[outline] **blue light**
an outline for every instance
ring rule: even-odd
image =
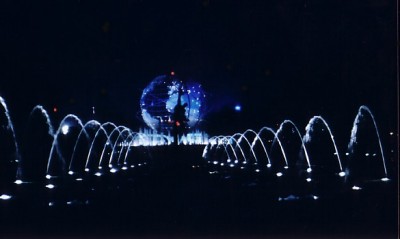
[[[236,105],[234,109],[236,110],[234,111],[240,112],[241,110],[241,106],[240,105]]]

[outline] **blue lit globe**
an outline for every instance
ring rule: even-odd
[[[184,92],[181,98],[181,104],[187,103],[186,112],[186,116],[189,120],[188,125],[191,129],[195,128],[203,116],[204,108],[205,94],[200,84],[196,82],[183,82],[179,80],[172,75],[161,75],[152,80],[148,86],[143,91],[140,102],[142,117],[147,126],[157,131],[164,132],[172,129],[172,123],[171,118],[174,108],[177,104],[178,100],[178,90],[182,88]]]

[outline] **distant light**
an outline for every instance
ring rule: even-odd
[[[174,76],[175,74],[174,70],[173,72],[172,70],[170,73],[171,76]]]
[[[112,173],[116,173],[117,171],[117,169],[113,168],[109,171]]]
[[[67,125],[63,125],[61,129],[62,134],[64,135],[68,134],[69,130],[69,126]]]
[[[213,161],[213,164],[216,165],[218,164],[218,161]]]
[[[346,173],[342,171],[342,172],[339,173],[340,178],[341,177],[343,177],[347,174]]]
[[[285,170],[286,169],[290,168],[288,166],[284,166]]]
[[[384,178],[382,178],[381,181],[389,181],[390,179],[386,177]]]
[[[227,163],[230,163],[231,161],[231,159],[227,159]]]
[[[83,181],[83,178],[76,178],[76,181]]]
[[[58,108],[57,107],[53,107],[53,112],[56,113],[58,112]]]
[[[239,105],[235,105],[234,109],[236,110],[234,111],[240,112],[241,110],[241,106]]]
[[[103,175],[99,172],[96,172],[98,173],[95,173],[95,176],[101,177],[99,176]]]
[[[272,166],[269,162],[267,165],[268,169],[269,168]]]
[[[260,169],[256,169],[255,172],[258,172],[256,173],[260,172]]]
[[[314,195],[313,196],[314,201],[315,200],[319,199],[319,197]]]
[[[127,166],[123,166],[122,169],[123,170],[127,170],[129,168]]]
[[[0,197],[1,200],[8,200],[12,198],[12,196],[6,194],[2,194]]]
[[[47,174],[46,177],[46,179],[50,179],[51,177],[51,175]]]
[[[73,175],[74,173],[74,172],[70,170],[68,173],[69,175]]]
[[[235,160],[234,162],[236,165],[239,161],[240,160]]]
[[[311,178],[307,178],[306,180],[307,182],[311,182],[313,180]]]
[[[91,170],[89,168],[85,168],[85,172],[89,172]]]
[[[54,206],[54,202],[50,202],[49,201],[48,206],[52,207],[50,206]]]
[[[347,152],[344,154],[347,156],[350,154]]]
[[[307,172],[309,173],[313,171],[312,170],[311,168],[307,168]]]
[[[277,178],[278,177],[281,177],[283,174],[280,172],[276,173]]]
[[[394,135],[394,132],[390,132],[390,135]]]
[[[52,189],[56,187],[52,184],[48,184],[44,187],[51,189]]]
[[[362,188],[355,185],[352,187],[352,190],[356,190],[357,191],[362,189]]]
[[[18,185],[22,184],[24,182],[21,180],[16,180],[14,183]]]
[[[234,167],[236,166],[233,164],[228,165],[233,168]]]
[[[369,153],[366,153],[365,156],[369,156]]]

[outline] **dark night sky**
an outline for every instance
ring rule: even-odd
[[[350,129],[359,106],[365,103],[375,113],[378,121],[389,128],[396,126],[397,105],[396,32],[396,2],[391,0],[373,1],[353,1],[331,0],[325,1],[299,0],[249,0],[137,1],[77,1],[17,1],[10,0],[2,2],[0,13],[0,96],[6,99],[12,118],[22,124],[35,104],[43,104],[49,111],[56,105],[60,111],[51,115],[54,119],[72,112],[86,120],[90,118],[91,107],[95,106],[100,121],[111,121],[137,128],[142,124],[137,116],[139,111],[139,99],[143,88],[156,76],[174,70],[181,79],[191,79],[202,83],[209,96],[208,108],[210,112],[206,119],[210,131],[217,132],[217,124],[219,130],[241,130],[252,127],[271,126],[287,118],[293,119],[303,126],[314,115],[322,115],[335,126]],[[232,105],[238,102],[242,104],[242,113],[231,112]]]

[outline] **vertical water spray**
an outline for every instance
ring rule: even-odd
[[[278,136],[278,131],[276,132],[271,128],[267,127],[263,127],[259,132],[257,135],[258,135],[258,138],[260,138],[259,135],[265,130],[270,132],[273,133],[274,137],[274,141],[275,139],[277,140],[281,150],[283,156],[286,164],[286,166],[288,166],[288,162],[287,160],[286,153],[280,140]],[[269,165],[271,165],[271,161],[269,156],[266,151],[265,152],[267,156],[269,161]]]
[[[301,142],[301,145],[303,149],[306,159],[308,165],[308,169],[306,170],[311,170],[311,166],[308,153],[305,145],[303,141],[303,137],[301,135],[299,130],[296,125],[295,125],[293,121],[289,120],[284,120],[281,124],[279,128],[276,133],[277,135],[283,130],[283,126],[287,124],[288,124],[292,125],[295,130],[296,130],[297,134],[298,135]]]
[[[11,131],[13,139],[15,150],[15,162],[19,163],[20,157],[19,149],[15,134],[13,123],[12,123],[10,115],[8,110],[7,105],[4,99],[0,96],[0,103],[2,106],[4,110],[5,115],[7,119],[7,129],[9,129]]]
[[[354,144],[358,143],[357,142],[357,136],[358,126],[360,123],[360,121],[364,111],[368,113],[372,120],[377,138],[378,138],[378,142],[382,160],[385,176],[385,180],[387,177],[387,171],[385,159],[383,151],[383,149],[379,132],[374,116],[368,107],[364,105],[360,106],[360,107],[353,123],[353,126],[351,132],[350,141],[348,145],[348,147],[349,151],[353,152],[354,148]]]
[[[49,175],[49,170],[52,162],[54,151],[55,149],[57,153],[62,165],[62,171],[65,171],[65,165],[66,163],[64,158],[59,148],[58,141],[58,137],[60,133],[69,133],[67,132],[62,132],[66,130],[65,129],[64,127],[66,126],[65,123],[68,119],[74,119],[82,129],[83,127],[82,121],[77,117],[78,116],[72,114],[68,114],[68,115],[64,117],[60,123],[58,128],[54,136],[54,138],[51,149],[49,155],[46,173],[46,175]]]
[[[337,158],[338,164],[339,164],[340,172],[341,173],[343,172],[342,165],[340,157],[335,140],[330,128],[326,121],[320,116],[315,116],[313,117],[312,117],[306,127],[306,132],[304,136],[304,141],[306,142],[310,142],[311,140],[311,136],[310,134],[313,129],[313,126],[317,120],[319,120],[323,123],[325,127],[328,131],[334,147]]]

